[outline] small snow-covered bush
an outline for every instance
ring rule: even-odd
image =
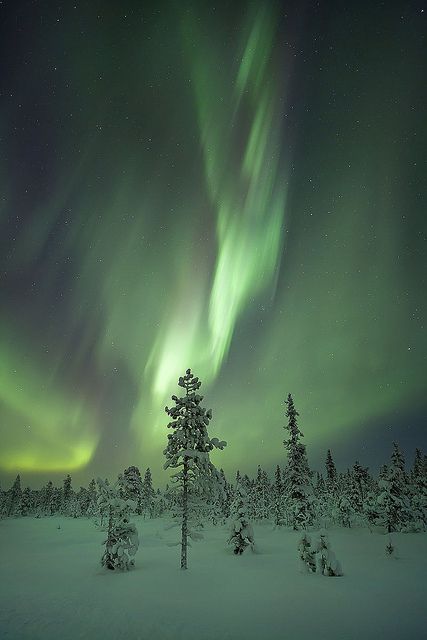
[[[110,530],[107,539],[104,543],[106,547],[100,563],[107,568],[113,570],[117,569],[122,570],[129,570],[134,564],[134,559],[130,557],[135,555],[138,549],[139,544],[138,533],[134,524],[129,522],[125,517],[117,521]]]
[[[299,555],[301,560],[301,565],[304,572],[314,573],[316,570],[316,564],[315,555],[314,551],[311,546],[311,539],[305,531],[299,541],[298,548]]]
[[[236,494],[233,502],[231,506],[230,527],[230,536],[227,542],[235,547],[233,551],[235,555],[241,555],[245,549],[249,546],[254,550],[254,534],[252,526],[247,517],[247,496],[243,487],[238,486],[236,490]]]
[[[325,531],[321,531],[319,539],[315,550],[316,570],[319,573],[326,576],[342,576],[342,570],[340,564],[336,558],[334,553],[331,551],[327,535]]]
[[[389,534],[387,543],[385,549],[386,555],[389,557],[397,558],[397,551],[396,547],[393,542],[391,537]]]
[[[252,525],[248,522],[242,519],[237,519],[232,522],[231,535],[229,539],[229,543],[234,545],[234,555],[240,555],[249,546],[254,550],[254,535]]]
[[[105,549],[101,559],[101,564],[111,570],[129,570],[134,564],[133,556],[137,553],[139,545],[138,533],[135,525],[128,520],[128,515],[135,505],[133,501],[120,498],[118,489],[99,479],[98,482],[100,492],[99,499],[99,506],[101,513],[105,513],[108,517],[107,539],[103,542]]]

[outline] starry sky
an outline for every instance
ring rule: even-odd
[[[112,477],[125,466],[151,467],[155,481],[164,485],[163,458],[168,418],[163,409],[177,389],[177,379],[189,367],[203,380],[204,405],[214,410],[209,434],[229,441],[213,460],[233,477],[236,469],[254,475],[258,462],[269,471],[284,460],[284,399],[293,393],[311,464],[320,468],[330,447],[340,469],[357,459],[375,469],[389,456],[392,439],[398,440],[410,459],[416,446],[426,447],[427,371],[426,306],[427,264],[426,168],[426,11],[422,2],[140,2],[64,2],[17,0],[0,4],[0,479],[6,480],[20,472],[33,485],[70,474],[80,483],[98,475]]]

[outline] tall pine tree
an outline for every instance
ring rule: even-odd
[[[131,466],[125,469],[121,478],[121,489],[122,497],[126,500],[132,500],[136,506],[136,512],[141,515],[142,511],[141,503],[142,495],[142,480],[140,470],[135,466]]]
[[[427,524],[427,469],[420,450],[417,447],[415,454],[414,464],[410,476],[411,480],[410,489],[411,512],[415,525],[415,529],[425,529]]]
[[[142,484],[141,491],[141,513],[143,513],[145,518],[147,514],[152,518],[154,514],[155,500],[155,492],[152,483],[152,476],[150,468],[147,468],[144,477]]]
[[[288,461],[286,474],[289,494],[289,500],[291,512],[291,518],[293,529],[297,530],[312,524],[313,518],[312,508],[313,494],[311,483],[311,474],[308,463],[305,445],[300,440],[303,435],[298,426],[297,421],[298,413],[295,408],[293,399],[291,393],[285,402],[286,406],[286,412],[285,414],[288,419],[288,423],[284,428],[288,430],[289,434],[289,438],[283,441],[288,453]]]
[[[326,459],[326,464],[325,462],[327,476],[326,477],[327,484],[329,490],[335,490],[337,481],[337,473],[335,464],[330,449],[328,449]]]
[[[188,368],[186,374],[179,378],[178,385],[185,390],[185,396],[179,397],[173,394],[172,399],[175,403],[175,407],[165,407],[166,412],[172,420],[167,427],[173,431],[168,434],[168,443],[164,453],[166,460],[163,468],[181,468],[173,477],[181,489],[182,503],[181,548],[181,569],[187,569],[187,555],[188,537],[192,535],[188,528],[188,499],[190,482],[208,474],[210,464],[209,453],[215,448],[223,449],[226,443],[215,438],[210,438],[207,431],[207,427],[212,417],[212,410],[207,410],[200,405],[204,397],[196,393],[202,383],[194,376]]]
[[[6,494],[4,506],[4,512],[7,517],[17,516],[22,514],[22,491],[20,481],[20,475],[17,476],[10,490]]]
[[[61,511],[63,515],[70,515],[71,511],[71,507],[73,494],[72,485],[72,480],[70,474],[67,475],[63,482],[62,501],[61,507]]]
[[[274,522],[275,526],[279,526],[284,524],[283,515],[283,484],[281,470],[278,464],[276,467],[275,474],[274,489],[273,493],[274,497],[274,504],[273,508],[274,514]]]
[[[405,463],[404,458],[397,444],[393,442],[393,451],[390,464],[382,468],[379,479],[379,494],[377,500],[379,511],[380,520],[385,527],[388,533],[404,530],[410,519],[409,498],[409,494],[406,475],[404,467]]]

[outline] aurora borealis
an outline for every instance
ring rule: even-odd
[[[81,480],[110,475],[131,464],[151,468],[156,481],[165,482],[162,469],[167,417],[163,409],[188,366],[202,380],[206,406],[214,409],[210,433],[229,442],[219,461],[226,471],[254,472],[257,462],[270,471],[283,457],[283,401],[290,391],[294,397],[311,462],[321,464],[327,447],[335,451],[338,466],[360,459],[374,466],[387,457],[394,438],[409,452],[426,445],[427,342],[425,325],[427,270],[425,72],[426,13],[420,3],[349,3],[247,2],[209,4],[204,2],[34,3],[19,1],[0,5],[0,439],[1,479],[21,472],[27,477],[54,478],[68,471]]]

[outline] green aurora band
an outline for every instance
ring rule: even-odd
[[[215,65],[212,49],[204,51],[201,44],[197,44],[198,56],[192,56],[192,75],[205,171],[205,179],[213,212],[216,218],[217,252],[213,273],[198,282],[198,275],[190,272],[176,288],[178,298],[173,316],[159,334],[149,360],[148,372],[154,367],[153,395],[164,400],[174,389],[184,361],[194,368],[205,382],[214,381],[228,352],[237,319],[257,294],[274,282],[280,260],[285,202],[285,182],[279,166],[280,152],[280,122],[277,116],[277,98],[271,79],[277,74],[268,64],[274,39],[274,23],[271,16],[263,11],[254,18],[232,86],[223,86]],[[239,131],[239,123],[243,101],[246,105],[247,132]],[[193,44],[198,41],[193,25],[185,25],[186,39]],[[236,139],[243,136],[241,157],[236,158]],[[221,96],[229,93],[235,98],[224,105]]]

